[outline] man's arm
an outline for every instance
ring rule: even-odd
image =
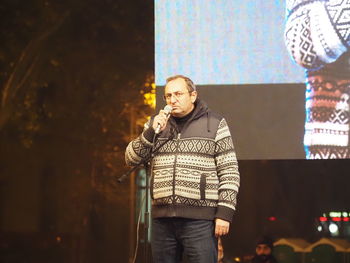
[[[144,125],[144,129],[142,133],[135,139],[129,143],[126,149],[125,156],[125,160],[127,165],[131,165],[130,166],[139,164],[142,160],[148,158],[151,153],[152,145],[153,147],[152,140],[154,134],[154,130],[150,125],[150,121],[149,121]]]
[[[125,155],[125,160],[128,165],[135,165],[139,164],[142,160],[146,159],[150,156],[153,143],[153,138],[155,134],[155,130],[159,127],[161,132],[164,130],[167,124],[170,115],[163,110],[160,110],[160,112],[144,125],[144,129],[141,135],[137,138],[129,143],[126,150]]]
[[[238,168],[238,164],[230,132],[225,119],[222,119],[219,125],[215,140],[216,142],[215,157],[217,168],[217,172],[219,180],[219,198],[218,207],[216,215],[216,227],[215,232],[217,236],[227,234],[229,228],[229,224],[232,220],[235,209],[240,181]]]

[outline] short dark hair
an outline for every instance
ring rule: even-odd
[[[261,245],[259,244],[264,244],[271,248],[272,250],[273,248],[273,238],[263,235],[265,236],[262,236],[257,239],[256,246]]]
[[[175,75],[173,76],[172,76],[166,79],[166,84],[167,84],[171,81],[179,78],[183,79],[186,83],[188,91],[191,93],[191,92],[196,91],[196,87],[191,79],[185,76],[181,75]]]

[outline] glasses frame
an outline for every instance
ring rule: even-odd
[[[174,96],[176,100],[178,100],[182,97],[187,93],[189,93],[191,96],[192,92],[189,91],[185,92],[178,91],[178,92],[171,93],[164,95],[163,96],[164,101],[168,102],[169,101],[170,101],[173,96]]]

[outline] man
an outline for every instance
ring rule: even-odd
[[[350,112],[349,103],[350,97],[350,18],[346,15],[350,9],[350,2],[346,0],[286,0],[287,16],[285,30],[285,40],[287,48],[293,60],[306,69],[306,92],[305,106],[306,112],[304,142],[307,159],[317,159],[350,158],[350,149],[349,136],[350,124],[349,120]]]
[[[268,237],[263,237],[258,240],[255,251],[255,254],[251,262],[254,263],[278,263],[272,254],[273,247],[273,243],[271,239]]]
[[[189,262],[216,263],[218,258],[217,249],[217,238],[227,234],[234,213],[239,185],[239,174],[235,151],[229,129],[225,119],[209,110],[206,104],[197,97],[196,87],[190,79],[180,74],[167,79],[164,98],[167,104],[172,107],[171,115],[167,116],[166,112],[162,110],[147,123],[141,135],[136,139],[129,143],[126,152],[126,163],[133,166],[146,159],[154,150],[151,166],[152,228],[152,236],[151,241],[153,258],[155,263],[172,262],[180,262],[183,251]],[[160,128],[160,135],[155,134],[155,130]]]

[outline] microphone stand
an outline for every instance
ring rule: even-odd
[[[144,258],[143,262],[147,263],[149,258],[148,253],[148,247],[149,219],[149,215],[150,215],[148,206],[150,190],[149,183],[149,178],[151,178],[151,161],[154,157],[154,154],[158,152],[161,147],[174,138],[174,136],[173,132],[171,132],[171,136],[157,147],[158,148],[154,148],[155,144],[156,138],[158,134],[155,134],[153,138],[153,145],[149,156],[143,160],[142,160],[128,171],[120,176],[117,180],[118,183],[122,183],[126,178],[128,176],[133,172],[135,171],[143,165],[145,167],[146,171],[146,186],[145,209],[144,216],[145,220],[144,229],[144,238],[145,242],[144,247]]]

